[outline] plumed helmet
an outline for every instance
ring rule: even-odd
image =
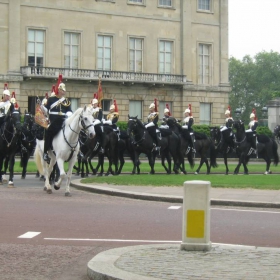
[[[155,104],[153,103],[151,103],[149,107],[149,109],[154,108],[155,108]]]
[[[251,113],[250,116],[250,118],[255,118],[255,114],[253,113]]]
[[[187,108],[184,113],[190,113],[190,109],[188,108]]]
[[[98,100],[96,98],[92,99],[92,102],[90,103],[94,104],[98,104]]]
[[[7,89],[3,91],[3,95],[11,96],[10,93],[11,92]]]
[[[63,89],[61,90],[66,91],[66,87],[64,83],[60,83],[58,87],[58,89]]]
[[[110,110],[115,110],[115,105],[112,104],[110,107]]]
[[[225,115],[229,114],[230,116],[230,112],[231,111],[227,110],[225,111]]]
[[[10,100],[11,103],[15,104],[16,102],[16,100],[13,96]]]
[[[164,111],[164,113],[169,113],[169,109],[167,108],[165,108]]]

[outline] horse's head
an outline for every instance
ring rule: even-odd
[[[84,131],[88,131],[88,135],[90,139],[94,138],[95,134],[96,134],[95,131],[93,124],[94,119],[92,115],[93,112],[92,111],[90,107],[85,106],[83,110],[82,110],[80,114],[79,119],[80,128],[86,130]],[[75,114],[76,113],[72,114],[75,115]]]
[[[12,111],[14,112],[9,112],[8,115],[8,120],[9,118],[12,125],[16,131],[17,133],[21,133],[22,130],[21,117],[20,111],[16,110]]]
[[[128,119],[127,130],[127,134],[129,135],[136,130],[138,123],[138,117],[139,116],[133,117],[129,115],[128,116],[129,121]]]
[[[24,117],[23,125],[26,126],[27,129],[30,130],[31,130],[34,123],[34,116],[30,113],[25,110]]]
[[[235,122],[234,120],[232,127],[236,129],[238,131],[244,130],[245,132],[245,126],[243,121],[241,120],[236,120]]]
[[[166,124],[170,127],[174,127],[177,121],[175,118],[170,116],[170,118],[169,116],[166,120]]]
[[[210,127],[210,136],[212,140],[215,144],[219,142],[221,138],[221,132],[219,127]]]

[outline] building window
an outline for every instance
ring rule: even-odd
[[[142,4],[144,3],[144,0],[128,0],[129,3],[133,3]]]
[[[209,103],[200,103],[200,124],[204,124],[209,125],[211,124],[211,104]]]
[[[107,118],[107,114],[109,114],[110,108],[110,107],[112,104],[112,100],[110,99],[104,99],[102,100],[102,104],[103,118],[105,119]]]
[[[79,99],[75,98],[69,98],[71,103],[71,108],[73,112],[77,110],[79,107]]]
[[[129,41],[129,70],[133,72],[142,72],[143,68],[143,39],[134,38],[130,38]]]
[[[64,67],[67,68],[71,68],[76,69],[79,67],[80,39],[80,34],[76,33],[65,32],[64,35]]]
[[[169,108],[169,109],[172,115],[172,103],[170,102],[160,101],[159,104],[159,109],[158,107],[159,113],[159,117],[161,120],[164,116],[164,109],[166,108],[166,104],[168,104]]]
[[[99,35],[98,38],[98,44],[97,65],[98,70],[111,70],[111,64],[112,58],[111,60],[112,52],[112,38],[111,36],[107,36]]]
[[[172,0],[159,0],[159,6],[170,7],[172,7]]]
[[[45,31],[39,30],[30,30],[32,29],[28,30],[28,66],[41,67],[43,67],[44,63],[44,51],[45,35]]]
[[[210,57],[211,45],[203,44],[199,44],[199,84],[209,84],[210,82],[210,74],[211,76],[210,69],[210,64],[211,62]]]
[[[130,100],[129,103],[129,115],[133,117],[139,116],[138,117],[138,119],[142,119],[142,101],[140,101]]]
[[[167,41],[160,41],[159,46],[159,73],[162,74],[171,74],[172,56],[172,48],[173,42]]]
[[[209,2],[212,0],[198,0],[198,10],[210,11],[210,7],[211,3]]]

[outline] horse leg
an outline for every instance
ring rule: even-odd
[[[54,187],[57,191],[59,189],[61,184],[63,180],[66,176],[66,174],[64,168],[64,160],[63,160],[60,158],[58,158],[57,161],[57,165],[60,171],[60,175],[59,180],[54,183]],[[73,166],[72,164],[71,172],[72,172]]]
[[[65,194],[65,196],[70,197],[71,197],[70,189],[70,185],[72,173],[73,167],[75,163],[75,161],[76,155],[75,157],[73,156],[70,160],[68,164],[68,171],[65,177],[66,177]]]
[[[224,163],[226,167],[226,173],[224,174],[228,175],[229,170],[228,166],[227,155],[226,150],[223,155],[224,157]]]
[[[201,157],[200,163],[198,168],[197,169],[194,174],[196,175],[200,173],[199,172],[204,162],[204,159]]]
[[[245,167],[244,158],[242,154],[239,156],[239,161],[234,171],[234,175],[237,175],[239,172],[239,170],[242,163],[244,167],[244,171],[245,171]]]
[[[151,168],[150,174],[155,174],[154,166],[155,162],[155,157],[153,153],[151,153],[148,155],[149,163],[149,164]]]
[[[166,167],[165,162],[165,158],[166,158],[168,162],[168,157],[166,153],[164,152],[162,152],[161,155],[161,163],[165,170],[167,174],[171,174],[171,161],[169,165],[169,161],[168,163],[168,168]]]
[[[49,180],[51,173],[53,169],[54,163],[55,165],[55,160],[53,155],[51,155],[51,160],[49,166],[46,165],[48,164],[44,161],[43,160],[44,164],[44,171],[45,181],[45,185],[44,189],[48,194],[52,194],[52,188]]]
[[[25,179],[26,177],[26,171],[28,162],[30,155],[29,150],[28,152],[23,154],[22,156],[21,163],[23,169],[22,172],[21,179]]]
[[[104,154],[99,154],[98,157],[98,163],[101,168],[100,173],[99,172],[98,176],[103,176],[104,170]]]
[[[9,166],[9,181],[8,185],[11,186],[15,185],[14,184],[13,180],[14,174],[14,169],[15,159],[15,155],[11,155],[10,157]]]
[[[121,151],[119,155],[119,159],[120,163],[117,173],[119,175],[121,173],[123,166],[125,162],[124,157],[124,151]]]
[[[271,174],[272,172],[270,170],[271,160],[269,156],[267,155],[263,157],[266,162],[266,170],[264,174],[267,175],[267,174]]]
[[[9,157],[5,157],[4,164],[4,169],[2,173],[3,177],[3,182],[4,184],[8,183],[8,179],[7,181],[5,174],[6,176],[6,172],[8,168],[9,161]],[[3,166],[3,163],[2,164]]]

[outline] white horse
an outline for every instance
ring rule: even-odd
[[[38,145],[38,149],[36,146],[35,155],[35,159],[37,167],[40,173],[44,171],[45,179],[45,186],[47,193],[51,194],[52,190],[51,186],[49,182],[49,178],[54,166],[55,162],[57,162],[60,173],[60,177],[58,181],[54,183],[54,188],[59,189],[62,182],[66,176],[65,196],[71,196],[69,187],[72,174],[73,167],[75,163],[79,149],[79,134],[82,128],[88,132],[89,139],[95,137],[95,132],[93,124],[92,108],[86,106],[83,108],[78,108],[73,114],[73,115],[66,119],[64,125],[63,129],[55,136],[52,143],[54,153],[49,149],[49,155],[51,159],[50,163],[47,168],[44,168],[46,162],[43,162],[43,166],[40,166],[41,161],[37,159],[38,153],[42,158],[42,145]],[[68,162],[68,171],[66,175],[64,167],[64,162]]]

